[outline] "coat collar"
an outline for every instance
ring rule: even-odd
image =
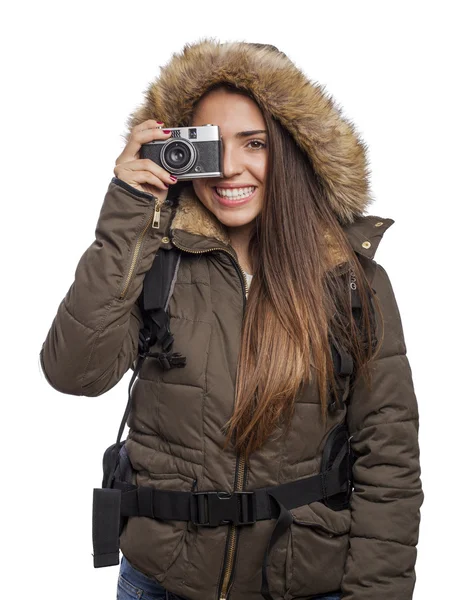
[[[184,188],[179,195],[176,204],[176,211],[170,226],[170,237],[175,246],[194,252],[220,248],[229,252],[237,259],[236,253],[230,244],[230,239],[227,228],[204,206],[197,197],[191,184]],[[390,218],[384,218],[373,215],[359,216],[352,222],[342,227],[354,251],[359,254],[368,258],[373,259],[384,233],[395,221]],[[340,251],[330,234],[326,232],[325,236],[329,250],[329,269],[335,268],[342,272],[341,265],[345,264],[346,258]]]

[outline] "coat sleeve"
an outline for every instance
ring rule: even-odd
[[[138,337],[142,322],[141,311],[136,303],[142,288],[145,274],[151,267],[154,257],[160,246],[171,216],[171,206],[168,200],[160,207],[161,220],[159,229],[152,227],[154,211],[157,201],[152,195],[140,191],[117,178],[113,178],[110,183],[99,215],[94,241],[83,254],[76,268],[74,281],[60,305],[40,352],[41,366],[47,380],[53,388],[63,393],[75,395],[96,396],[102,394],[114,386],[131,366],[138,354]]]
[[[365,382],[360,377],[351,396],[347,416],[352,448],[356,456],[353,471],[354,487],[351,498],[351,517],[350,543],[342,584],[342,600],[411,600],[415,584],[415,566],[420,518],[420,508],[424,499],[421,482],[420,457],[418,438],[419,423],[418,410],[410,366],[406,353],[406,348],[400,315],[391,283],[385,269],[374,261],[376,267],[372,285],[383,313],[384,323],[378,330],[379,340],[383,331],[384,337],[381,349],[372,364],[371,391],[367,389]]]

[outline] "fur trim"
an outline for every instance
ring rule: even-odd
[[[286,55],[270,45],[241,42],[222,43],[212,38],[206,38],[191,44],[186,44],[180,53],[175,53],[146,91],[144,103],[130,116],[127,123],[129,130],[125,137],[127,141],[133,127],[149,119],[162,120],[168,127],[187,126],[193,109],[194,105],[209,87],[220,82],[230,82],[243,89],[249,89],[257,101],[273,115],[289,132],[310,158],[312,165],[322,182],[330,204],[339,221],[344,225],[353,222],[356,217],[362,215],[372,200],[369,194],[369,171],[366,156],[366,147],[361,141],[352,124],[342,116],[340,109],[319,83],[312,83],[306,76]]]
[[[174,217],[171,223],[171,230],[180,229],[193,234],[214,238],[226,245],[230,245],[230,239],[227,228],[203,205],[195,194],[194,189],[191,185],[184,188],[178,198],[178,206]]]
[[[230,237],[227,228],[201,203],[196,195],[192,186],[186,186],[178,196],[178,203],[176,212],[170,227],[171,231],[178,230],[182,230],[197,235],[214,238],[226,246],[230,245]],[[347,260],[347,258],[341,251],[335,240],[334,236],[327,231],[324,237],[328,250],[329,258],[327,268],[333,268]]]

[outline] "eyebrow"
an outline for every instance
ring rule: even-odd
[[[249,131],[245,131],[239,132],[234,136],[237,138],[241,138],[246,137],[257,134],[266,133],[268,132],[265,130],[251,130]]]

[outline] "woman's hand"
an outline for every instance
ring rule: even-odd
[[[170,137],[171,133],[165,133],[159,127],[164,124],[153,120],[148,120],[132,128],[128,142],[122,152],[116,160],[114,171],[115,176],[138,190],[149,193],[161,200],[165,201],[168,193],[168,185],[176,183],[177,179],[172,177],[169,173],[150,159],[140,159],[139,154],[142,144],[157,140],[164,140]]]

